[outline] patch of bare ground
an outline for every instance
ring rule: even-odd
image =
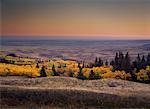
[[[37,108],[41,109],[62,108],[116,108],[150,108],[150,85],[148,84],[137,83],[129,81],[112,79],[90,80],[79,80],[75,78],[63,77],[58,77],[36,78],[29,78],[23,77],[9,76],[7,77],[0,77],[0,85],[1,100],[0,102],[1,108],[11,108],[15,107],[24,108]]]

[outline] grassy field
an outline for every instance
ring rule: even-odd
[[[0,77],[0,83],[1,83],[0,87],[1,99],[0,104],[1,108],[37,108],[41,109],[62,108],[150,108],[150,86],[147,84],[138,83],[122,80],[111,79],[91,80],[79,80],[75,78],[63,77],[56,77],[34,78],[30,78],[14,76],[8,76],[6,77]]]

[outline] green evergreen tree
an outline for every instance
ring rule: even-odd
[[[39,64],[37,62],[36,67],[37,68],[39,68]]]
[[[116,60],[112,61],[111,65],[112,64],[114,68],[114,70],[118,70],[119,68],[119,62],[118,64],[119,60],[118,53],[116,53],[115,59]]]
[[[124,56],[122,52],[119,52],[119,56],[118,65],[118,70],[122,70],[125,69],[124,66],[125,62],[124,61]]]
[[[108,61],[106,59],[105,65],[108,66]]]
[[[93,69],[92,71],[91,69],[89,76],[89,80],[92,80],[99,79],[99,75],[94,73]]]
[[[124,69],[127,73],[132,72],[131,66],[130,57],[128,53],[128,51],[125,56],[124,63],[124,67],[123,71]]]
[[[77,78],[80,79],[85,80],[86,78],[83,74],[82,69],[79,69],[78,75]]]
[[[139,54],[138,53],[137,60],[137,73],[142,67],[141,62],[141,58]]]
[[[98,65],[98,58],[96,57],[94,65],[96,68]]]
[[[59,76],[59,74],[60,73],[56,72],[55,67],[53,64],[52,69],[52,75],[55,76]]]
[[[142,57],[141,63],[141,67],[142,69],[146,69],[146,61],[144,55]]]
[[[81,65],[80,64],[79,62],[78,65],[79,71],[77,77],[79,79],[85,80],[86,78],[83,74]]]
[[[131,72],[130,73],[132,81],[137,81],[137,78],[135,74],[137,71],[137,69],[135,67],[134,70]]]
[[[115,62],[113,60],[110,62],[110,66],[111,64],[114,68],[115,65]]]
[[[40,71],[40,77],[46,77],[47,75],[44,67],[43,65]]]
[[[82,68],[79,62],[78,64],[78,68],[81,69]]]
[[[85,65],[83,61],[82,69],[85,68]]]
[[[150,66],[150,53],[148,53],[146,62],[146,66]]]
[[[103,66],[103,62],[99,56],[98,65],[98,67]]]

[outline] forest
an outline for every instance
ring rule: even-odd
[[[137,82],[150,83],[150,54],[149,52],[147,56],[141,56],[138,54],[135,60],[131,60],[129,53],[124,54],[121,52],[117,52],[113,60],[109,61],[103,61],[100,57],[96,57],[94,62],[88,63],[90,62],[83,62],[64,60],[50,60],[50,59],[42,61],[37,60],[28,58],[18,57],[14,54],[10,54],[6,56],[1,56],[0,59],[0,75],[3,76],[17,76],[38,77],[42,77],[59,76],[72,77],[77,78],[83,80],[93,80],[109,78],[113,78],[126,80],[133,81]]]

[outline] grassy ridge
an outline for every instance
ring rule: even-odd
[[[76,90],[58,89],[54,89],[38,90],[32,89],[34,90],[26,89],[19,89],[11,88],[11,89],[4,87],[6,88],[3,87],[1,91],[1,105],[16,106],[23,106],[28,107],[33,106],[37,107],[46,106],[71,107],[102,107],[104,108],[109,107],[113,108],[114,107],[136,107],[140,108],[141,107],[150,107],[149,102],[150,101],[146,101],[143,99],[139,99],[139,98],[135,96],[127,97],[123,97],[115,95],[110,94],[100,93],[90,91],[80,90]]]
[[[12,77],[0,77],[1,87],[0,85],[1,100],[0,105],[4,107],[22,107],[27,108],[32,107],[37,108],[35,107],[40,107],[44,109],[47,107],[51,107],[78,108],[80,107],[85,108],[97,108],[95,107],[102,108],[112,108],[117,107],[115,108],[122,107],[127,108],[131,107],[142,108],[142,107],[146,108],[150,108],[150,86],[145,84],[138,83],[120,80],[111,79],[103,80],[84,81],[66,77],[66,78],[62,77],[42,78],[34,78]],[[59,86],[63,84],[61,87]]]

